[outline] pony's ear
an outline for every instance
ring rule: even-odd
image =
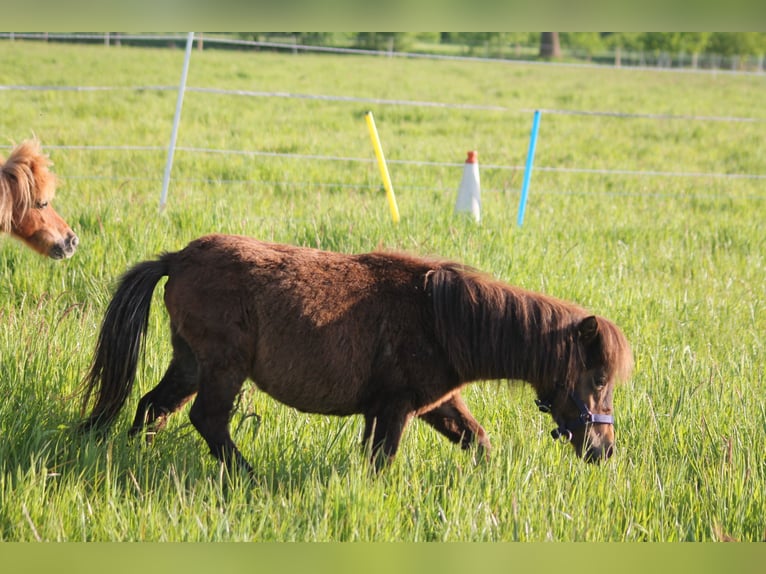
[[[583,344],[588,345],[594,341],[598,335],[599,326],[597,317],[592,315],[583,319],[579,324],[577,328],[578,330],[578,335],[580,340]]]

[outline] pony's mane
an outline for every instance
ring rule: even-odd
[[[425,280],[432,296],[437,338],[445,349],[453,366],[463,380],[507,378],[526,380],[542,391],[555,382],[572,385],[575,381],[568,375],[582,369],[584,360],[575,342],[580,321],[591,314],[579,306],[548,296],[505,284],[473,269],[448,262],[430,272]],[[627,378],[633,365],[630,350],[625,338],[616,325],[599,316],[599,332],[603,338],[603,358],[618,379]]]
[[[52,187],[47,185],[48,179],[54,177],[47,169],[51,162],[42,152],[39,143],[35,138],[23,142],[16,147],[5,162],[0,156],[0,232],[10,232],[12,226],[15,212],[17,220],[22,219],[27,210],[34,204],[38,193]]]

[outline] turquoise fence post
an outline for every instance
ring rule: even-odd
[[[527,157],[519,206],[517,220],[518,226],[521,226],[523,223],[528,195],[528,191],[532,173],[536,145],[538,133],[541,114],[539,110],[535,110],[533,118],[533,121]]]

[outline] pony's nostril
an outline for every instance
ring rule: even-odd
[[[614,454],[614,446],[611,444],[603,448],[596,448],[592,447],[587,450],[583,458],[586,462],[598,464],[607,460]]]
[[[65,247],[67,251],[74,251],[79,244],[79,240],[78,236],[73,233],[69,234],[65,241]]]

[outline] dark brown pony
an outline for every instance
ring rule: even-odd
[[[93,409],[83,428],[105,429],[116,418],[131,391],[146,330],[153,290],[162,277],[167,276],[165,303],[170,316],[173,357],[161,382],[141,399],[129,435],[164,427],[167,417],[197,394],[188,416],[219,460],[252,470],[233,443],[228,427],[235,399],[248,376],[263,392],[301,411],[344,416],[361,413],[365,420],[363,439],[377,463],[395,456],[406,423],[415,415],[464,448],[477,444],[488,453],[489,439],[461,398],[460,389],[469,382],[493,379],[527,380],[536,390],[540,407],[549,411],[559,426],[554,433],[570,438],[578,455],[592,462],[610,457],[613,448],[612,393],[616,380],[628,377],[633,363],[627,340],[613,323],[566,302],[507,285],[455,263],[435,261],[385,252],[351,255],[263,242],[240,236],[209,235],[193,241],[185,249],[137,264],[123,276],[104,317],[93,362],[85,382],[84,411],[95,396]]]
[[[6,160],[0,157],[0,232],[8,233],[24,242],[36,251],[53,259],[61,259],[71,257],[76,250],[78,239],[69,226],[56,212],[50,204],[55,192],[56,182],[55,176],[49,171],[50,161],[42,152],[38,140],[27,140],[16,146]]]

